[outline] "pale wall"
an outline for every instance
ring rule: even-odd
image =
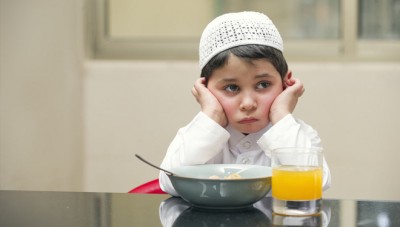
[[[112,191],[125,192],[137,185],[157,177],[157,171],[137,160],[133,155],[137,153],[159,165],[168,146],[178,129],[190,121],[199,109],[190,92],[193,82],[198,76],[197,64],[193,62],[144,62],[114,61],[93,61],[87,63],[87,74],[84,82],[85,92],[85,134],[86,169],[85,191]],[[400,88],[400,65],[396,63],[379,63],[375,62],[357,63],[331,63],[312,62],[308,63],[289,63],[295,75],[303,80],[307,91],[301,99],[295,114],[318,130],[323,141],[326,157],[332,173],[332,188],[325,193],[326,197],[372,199],[400,199],[400,173],[397,169],[400,154],[398,145],[400,122]]]
[[[45,0],[32,1],[28,0],[0,0],[0,189],[29,190],[82,190],[83,168],[82,97],[83,53],[83,34],[82,30],[83,22],[83,3],[79,0],[65,0],[61,1]]]
[[[51,0],[25,1],[0,0],[0,190],[9,189],[21,190],[102,191],[125,192],[136,185],[157,177],[157,172],[134,158],[133,154],[138,153],[156,163],[160,163],[167,147],[178,129],[189,121],[199,109],[190,92],[193,81],[198,77],[197,64],[193,62],[160,62],[90,61],[83,65],[83,1],[75,0],[55,1]],[[326,156],[332,172],[333,184],[325,196],[339,198],[386,199],[400,199],[400,173],[397,168],[400,159],[398,144],[400,124],[399,120],[400,74],[400,64],[396,63],[290,63],[295,75],[305,82],[307,90],[298,107],[295,114],[316,128],[323,139]]]

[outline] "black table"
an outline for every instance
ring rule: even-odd
[[[199,210],[191,207],[181,199],[163,195],[137,194],[111,193],[63,192],[13,191],[0,191],[0,226],[5,227],[19,227],[26,226],[33,227],[37,226],[44,227],[56,226],[81,227],[91,227],[148,226],[219,226],[253,226],[299,226],[303,225],[312,226],[400,226],[400,201],[368,201],[323,199],[323,211],[320,215],[308,217],[286,217],[274,215],[270,212],[271,198],[266,198],[259,202],[254,207],[237,211],[221,211]]]

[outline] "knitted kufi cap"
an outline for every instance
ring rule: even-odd
[[[230,48],[243,45],[252,44],[266,45],[267,46],[273,47],[283,52],[283,41],[277,29],[271,20],[264,14],[256,12],[239,12],[237,13],[231,13],[225,14],[216,18],[207,25],[202,34],[199,47],[199,64],[201,69],[215,56],[221,52]]]

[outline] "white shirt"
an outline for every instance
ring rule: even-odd
[[[302,121],[294,118],[290,113],[274,125],[270,124],[259,132],[245,135],[228,126],[224,128],[200,111],[189,124],[180,129],[168,149],[166,155],[161,165],[162,168],[169,169],[180,166],[190,165],[231,163],[250,164],[271,166],[270,156],[271,150],[282,147],[321,147],[321,141],[316,131]],[[163,191],[175,196],[178,196],[171,183],[168,177],[164,172],[160,172],[160,185]],[[330,187],[331,179],[329,168],[324,158],[323,163],[323,186],[324,190]]]

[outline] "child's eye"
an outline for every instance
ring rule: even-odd
[[[261,81],[263,82],[258,83],[256,87],[256,89],[264,89],[270,86],[271,84],[270,83],[266,81]]]
[[[224,86],[226,87],[223,89],[229,92],[238,92],[239,91],[239,87],[236,85],[231,84],[231,85]]]

